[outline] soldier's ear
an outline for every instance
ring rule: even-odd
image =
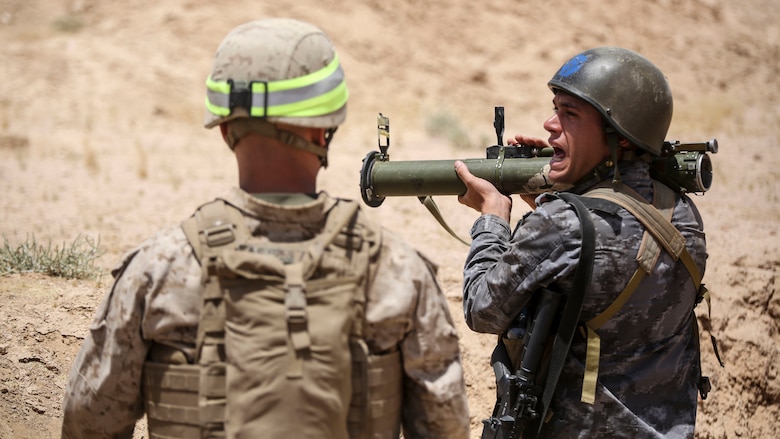
[[[225,139],[226,143],[227,141],[228,128],[227,123],[222,123],[219,126],[224,141]]]
[[[634,148],[634,145],[627,139],[623,136],[622,135],[618,135],[618,143],[621,148],[625,149],[630,150]]]

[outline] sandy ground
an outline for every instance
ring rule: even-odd
[[[699,308],[700,321],[717,335],[726,367],[721,369],[703,337],[703,366],[713,379],[714,392],[700,404],[697,438],[779,438],[780,384],[778,378],[780,295],[776,294],[780,256],[778,245],[780,138],[780,3],[775,0],[719,0],[513,1],[426,0],[366,1],[309,0],[269,2],[191,0],[100,2],[93,0],[0,0],[0,233],[13,245],[34,236],[38,242],[69,243],[79,236],[97,237],[106,253],[97,262],[105,274],[97,281],[72,281],[31,274],[0,277],[0,438],[59,438],[62,398],[69,370],[95,308],[111,281],[108,272],[122,254],[160,227],[186,218],[198,204],[223,193],[236,182],[235,162],[217,134],[201,128],[204,83],[217,42],[235,25],[259,17],[290,16],[315,22],[331,35],[342,57],[351,93],[350,115],[334,141],[330,167],[320,176],[321,189],[344,197],[358,198],[358,171],[365,154],[376,147],[376,113],[391,116],[393,160],[484,157],[484,147],[494,143],[493,106],[506,107],[507,136],[518,132],[547,137],[540,124],[552,110],[546,82],[561,63],[584,48],[617,44],[643,53],[667,74],[675,96],[675,115],[668,138],[691,143],[717,137],[721,151],[713,157],[716,176],[711,190],[696,200],[705,218],[710,256],[705,281],[714,294],[712,320]],[[494,338],[471,332],[462,321],[460,276],[466,248],[449,236],[415,199],[393,198],[371,213],[376,219],[413,242],[440,266],[439,276],[460,332],[475,439],[492,407],[495,386],[488,361]],[[464,237],[476,215],[450,197],[437,200],[449,224]],[[451,117],[450,130],[461,129],[465,147],[425,130],[433,121]],[[518,201],[513,221],[524,213]],[[146,437],[141,422],[135,437]]]

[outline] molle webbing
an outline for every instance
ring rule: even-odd
[[[221,199],[201,206],[194,216],[194,221],[185,221],[182,226],[203,268],[202,280],[204,287],[202,295],[202,304],[196,344],[196,355],[199,366],[199,421],[201,429],[200,438],[221,438],[225,436],[224,430],[226,401],[225,375],[226,371],[226,356],[224,343],[226,311],[219,279],[219,269],[223,263],[221,256],[223,251],[251,238],[251,233],[243,224],[242,214],[237,209],[230,207]]]
[[[363,339],[352,338],[351,343],[352,365],[352,380],[353,386],[348,419],[348,427],[350,439],[397,439],[400,435],[403,376],[400,351],[396,351],[383,355],[371,355]]]
[[[353,337],[350,341],[352,360],[352,395],[348,420],[349,439],[397,439],[400,434],[400,419],[402,399],[402,371],[400,350],[383,355],[371,355],[364,341]],[[200,436],[198,393],[200,385],[200,367],[196,365],[181,365],[147,362],[144,366],[143,386],[146,402],[145,411],[147,415],[150,439],[192,438]],[[223,376],[210,380],[210,384],[222,389],[226,386]]]
[[[200,375],[200,369],[198,365],[180,365],[146,362],[144,366],[143,383],[143,390],[145,398],[145,411],[147,416],[149,435],[150,439],[187,438],[195,438],[200,437],[201,431],[198,399]],[[224,389],[224,376],[221,384]]]
[[[290,419],[298,424],[282,426],[288,430],[321,436],[324,424],[303,421],[300,402],[292,404],[294,411],[286,410],[273,402],[265,409],[256,409],[258,403],[265,404],[275,397],[265,391],[290,379],[291,386],[282,399],[298,398],[321,384],[317,375],[308,376],[302,369],[321,372],[309,362],[332,350],[338,354],[333,360],[346,357],[346,371],[351,357],[352,377],[337,391],[345,406],[344,416],[326,415],[328,427],[349,432],[352,439],[373,439],[398,437],[400,428],[402,367],[399,352],[371,356],[362,338],[365,300],[364,288],[374,237],[360,225],[356,225],[358,203],[340,200],[329,209],[322,232],[307,242],[271,242],[264,238],[254,238],[245,224],[242,213],[221,199],[203,206],[182,226],[203,269],[204,293],[196,347],[196,365],[177,365],[146,362],[144,383],[149,417],[150,437],[157,439],[181,437],[225,438],[225,425],[237,426],[244,433],[276,434],[263,428],[265,416],[276,426],[279,419]],[[257,368],[240,349],[247,341],[252,354],[281,358],[274,365],[282,374],[270,371],[270,382],[255,373]],[[333,324],[350,330],[348,345],[322,345],[330,340]],[[267,332],[271,338],[287,333],[287,346],[267,343],[269,349],[257,349],[256,340]],[[247,317],[267,323],[266,316],[275,322],[265,330],[252,323],[244,329]],[[248,301],[249,309],[241,301],[245,296],[261,304],[260,312]],[[244,420],[242,412],[255,410],[255,414]],[[314,391],[336,393],[336,387]],[[247,328],[257,328],[251,333],[235,333]],[[342,303],[331,310],[327,303]],[[288,353],[278,357],[279,349]],[[232,406],[226,405],[229,393]]]

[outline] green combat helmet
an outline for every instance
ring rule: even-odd
[[[555,74],[547,85],[555,92],[560,90],[585,100],[599,110],[607,122],[620,134],[640,148],[656,156],[661,155],[663,144],[672,118],[673,108],[673,101],[670,87],[662,72],[648,60],[635,52],[626,49],[614,47],[602,47],[585,51],[568,60]]]
[[[327,137],[328,142],[338,126],[345,121],[348,95],[344,74],[332,43],[322,30],[310,24],[285,18],[258,20],[236,27],[223,39],[216,52],[211,73],[207,80],[205,127],[212,128],[224,122],[230,122],[227,141],[231,149],[239,139],[250,132],[256,132],[319,155],[325,166],[327,150],[290,133],[278,129],[275,124],[329,129]]]

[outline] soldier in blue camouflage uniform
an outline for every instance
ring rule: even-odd
[[[308,23],[287,19],[266,19],[239,26],[226,37],[217,52],[208,82],[206,128],[218,127],[237,157],[240,185],[221,198],[238,209],[252,235],[276,242],[294,242],[312,238],[322,230],[326,215],[339,200],[316,190],[316,177],[325,160],[332,133],[346,118],[347,93],[343,72],[331,44],[323,32]],[[72,369],[64,401],[63,438],[132,438],[135,422],[144,414],[143,373],[145,361],[187,365],[193,362],[203,291],[202,268],[181,226],[167,227],[128,253],[113,272],[115,280],[96,315]],[[400,352],[399,414],[388,407],[374,407],[373,413],[392,417],[381,437],[391,437],[402,425],[405,438],[467,438],[469,429],[469,416],[457,334],[448,307],[434,274],[434,267],[417,251],[390,232],[370,224],[360,210],[355,220],[358,228],[374,230],[374,235],[364,235],[371,243],[368,271],[364,281],[365,312],[363,331],[370,354]],[[303,437],[300,416],[282,420],[289,437]],[[153,352],[164,353],[165,359],[151,358]],[[165,416],[178,423],[175,411]],[[262,110],[268,117],[249,117]],[[319,407],[300,407],[310,413]],[[252,437],[263,437],[263,432],[255,432]],[[252,84],[265,86],[256,91]],[[228,409],[233,395],[228,394]]]
[[[698,295],[685,266],[663,251],[651,273],[644,279],[625,305],[597,331],[602,343],[594,403],[581,402],[587,340],[576,333],[550,406],[551,417],[542,427],[540,438],[631,438],[693,438],[697,404],[697,385],[700,374],[697,331],[693,309]],[[549,140],[518,135],[508,143],[554,148],[549,176],[554,182],[573,185],[569,192],[583,195],[595,186],[618,179],[651,203],[654,192],[647,158],[659,154],[672,117],[672,96],[665,77],[656,67],[640,55],[626,49],[606,47],[584,51],[563,64],[548,85],[553,92],[554,114],[543,123]],[[564,292],[572,291],[573,274],[581,258],[582,233],[579,220],[572,206],[551,194],[523,198],[534,210],[521,219],[513,231],[509,223],[512,199],[499,193],[490,183],[472,175],[463,162],[455,162],[456,171],[469,189],[458,201],[482,213],[471,229],[472,244],[464,268],[464,313],[469,327],[477,332],[503,334],[520,311],[542,287]],[[591,279],[585,291],[581,322],[588,321],[608,307],[624,288],[637,268],[637,256],[644,230],[637,218],[616,204],[613,210],[588,210],[595,227],[595,260]],[[707,255],[702,220],[690,198],[677,194],[671,221],[685,238],[685,246],[703,275]]]

